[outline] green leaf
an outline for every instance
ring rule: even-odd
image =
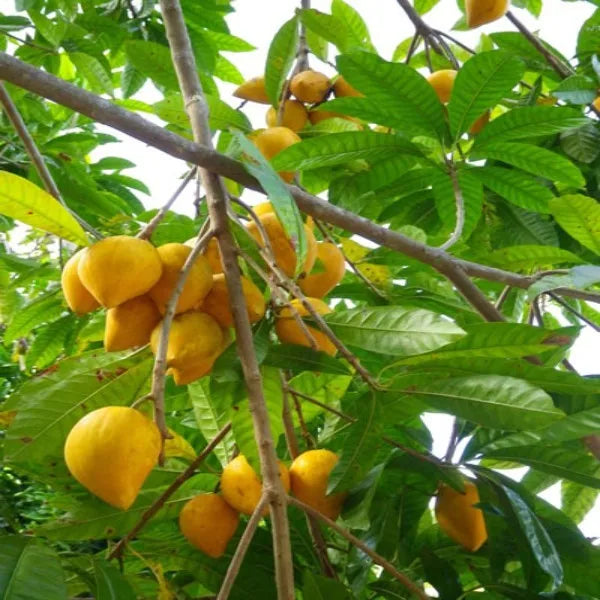
[[[58,16],[57,14],[55,18],[51,19],[36,10],[29,9],[28,13],[37,31],[49,42],[55,47],[59,46],[67,31],[68,23]]]
[[[596,254],[600,256],[600,206],[595,198],[579,195],[567,195],[551,199],[549,206],[551,213],[561,227],[578,242]]]
[[[337,311],[326,316],[326,320],[336,335],[347,344],[382,354],[399,355],[417,354],[438,348],[463,336],[465,332],[452,322],[431,311],[416,309],[408,309],[397,306],[386,306],[384,307],[365,307],[356,309]]]
[[[448,107],[450,126],[452,135],[457,139],[463,133],[488,109],[494,106],[508,94],[518,82],[524,73],[524,65],[517,57],[506,52],[496,50],[476,54],[465,63],[457,73]]]
[[[95,598],[98,600],[135,600],[136,596],[130,584],[125,577],[115,566],[109,564],[106,560],[99,558],[93,559],[95,590]]]
[[[230,421],[232,398],[227,392],[229,388],[224,385],[217,388],[211,394],[209,378],[205,377],[190,384],[188,388],[194,411],[194,415],[199,428],[206,440],[211,441],[223,427]],[[222,465],[225,465],[232,459],[234,442],[229,434],[215,448],[214,452]]]
[[[334,358],[323,352],[316,351],[310,348],[288,344],[270,344],[268,352],[263,364],[283,369],[289,369],[294,372],[311,371],[338,374],[347,374],[349,371],[345,364],[338,359]]]
[[[554,135],[564,131],[584,125],[589,123],[589,119],[581,115],[579,111],[565,107],[539,106],[526,106],[512,109],[494,119],[477,135],[473,149],[474,150],[488,144],[503,141]]]
[[[157,84],[171,90],[178,90],[178,85],[177,77],[174,70],[170,52],[168,47],[154,42],[139,40],[131,40],[125,43],[125,51],[130,63],[141,73],[149,77]]]
[[[69,53],[69,58],[76,67],[78,72],[86,79],[93,91],[102,93],[106,93],[112,96],[114,91],[110,74],[106,72],[100,61],[93,56],[80,52]]]
[[[372,160],[379,160],[400,154],[418,154],[417,148],[403,137],[370,131],[356,131],[350,132],[334,133],[326,136],[306,139],[290,146],[277,154],[272,160],[273,167],[277,170],[305,170],[343,164],[359,159]]]
[[[316,56],[320,59],[326,61],[328,58],[328,41],[324,38],[316,33],[311,29],[306,29],[306,40],[309,50]]]
[[[20,221],[35,228],[54,234],[78,245],[88,246],[87,237],[83,229],[65,207],[49,194],[26,179],[12,173],[0,170],[0,213]]]
[[[239,70],[233,63],[223,56],[219,55],[216,60],[216,62],[213,75],[221,80],[221,81],[233,83],[240,86],[244,81],[244,77]]]
[[[549,213],[548,203],[553,197],[551,190],[537,182],[537,180],[521,171],[517,170],[491,166],[486,166],[470,170],[473,174],[480,178],[484,186],[510,202],[524,209],[540,213]]]
[[[415,0],[414,5],[416,11],[421,15],[423,15],[427,13],[439,3],[439,0]]]
[[[366,24],[358,12],[348,4],[342,0],[332,0],[331,6],[331,10],[333,17],[338,19],[346,25],[347,29],[347,36],[350,47],[360,47],[369,50],[373,50],[373,48],[368,30]]]
[[[414,394],[434,408],[479,424],[485,427],[491,427],[495,429],[516,430],[539,429],[561,418],[562,412],[555,408],[549,395],[528,383],[514,378],[491,375],[476,375],[469,377],[419,383],[404,390],[407,394]]]
[[[412,133],[432,136],[442,140],[447,134],[447,127],[442,107],[432,87],[425,78],[411,67],[404,64],[385,61],[375,54],[364,52],[357,52],[336,57],[337,68],[348,82],[366,95],[367,99],[355,98],[346,98],[338,100],[356,100],[372,106],[374,111],[383,111],[393,118],[395,127],[408,135]]]
[[[304,9],[297,12],[301,21],[305,27],[326,40],[334,44],[339,50],[343,52],[347,50],[349,45],[348,39],[349,35],[348,29],[345,23],[341,20],[331,15],[326,14],[314,9]]]
[[[304,573],[303,597],[311,600],[351,600],[350,593],[343,584],[338,581],[313,573],[307,570]]]
[[[38,298],[29,304],[21,308],[13,317],[10,321],[4,335],[5,340],[9,343],[20,337],[27,335],[35,328],[44,323],[52,321],[64,313],[64,307],[62,301],[55,291],[47,295]]]
[[[600,492],[598,490],[569,481],[561,481],[561,510],[576,523],[580,523],[594,506]]]
[[[560,142],[562,150],[569,156],[574,159],[586,164],[592,163],[596,159],[600,153],[600,133],[595,125],[589,122],[580,127],[565,131],[561,135]]]
[[[58,557],[54,551],[49,548],[40,545],[31,537],[11,535],[2,537],[2,542],[0,546],[0,597],[4,600],[64,600],[68,595],[63,572]]]
[[[289,72],[295,57],[297,49],[299,33],[298,32],[298,19],[294,17],[282,25],[272,40],[268,50],[267,59],[265,67],[265,86],[268,97],[274,107],[278,106],[279,101],[285,80]]]
[[[493,142],[486,145],[480,154],[476,154],[471,158],[476,159],[484,158],[497,160],[519,168],[534,175],[546,178],[551,181],[561,182],[580,189],[585,184],[585,180],[580,170],[571,161],[560,155],[544,148],[528,144],[513,142]]]
[[[329,476],[327,492],[329,494],[348,490],[355,484],[362,480],[374,465],[377,459],[377,450],[381,442],[384,411],[374,392],[369,392],[357,400],[353,414],[356,419],[355,423],[351,424],[342,446],[340,459]]]
[[[583,75],[572,75],[559,83],[551,92],[553,96],[563,101],[575,104],[590,104],[597,97],[597,82]]]
[[[487,261],[490,265],[505,269],[512,271],[526,271],[528,272],[544,267],[567,263],[579,263],[584,262],[578,256],[564,249],[551,246],[523,245],[521,246],[512,246],[493,251],[492,253],[487,255]]]

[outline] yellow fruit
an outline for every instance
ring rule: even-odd
[[[84,250],[79,261],[78,274],[82,283],[105,308],[112,308],[128,300],[146,293],[160,278],[162,271],[162,264],[157,250],[150,242],[137,238],[122,235],[105,238]]]
[[[299,280],[300,289],[308,296],[316,298],[321,298],[328,294],[343,278],[345,271],[345,259],[343,254],[339,248],[334,244],[330,242],[319,242],[317,245],[317,258],[321,263],[321,272],[310,274]]]
[[[137,410],[122,406],[107,406],[91,412],[78,421],[68,434],[64,448],[65,461],[70,472],[85,488],[109,504],[125,510],[133,504],[143,483],[157,462],[161,446],[161,437],[158,429],[153,422]]]
[[[161,316],[153,300],[146,295],[129,300],[118,306],[108,309],[106,316],[106,320],[104,336],[104,347],[107,352],[118,351],[145,345],[149,343],[152,332],[156,325],[161,320]]]
[[[213,274],[222,273],[223,269],[221,258],[220,251],[218,247],[218,243],[216,237],[211,238],[202,254],[208,260]],[[193,240],[189,240],[185,242],[186,245],[190,245],[189,242],[195,242],[195,237]]]
[[[162,315],[166,311],[166,307],[179,277],[181,269],[191,251],[191,247],[178,243],[171,243],[160,246],[157,250],[162,264],[162,274],[160,280],[149,290],[149,295],[154,301]],[[208,259],[200,254],[194,262],[176,306],[176,314],[189,310],[199,305],[212,287],[212,270]]]
[[[253,208],[253,209],[256,215],[259,216],[270,213],[274,213],[274,209],[271,203],[269,202],[265,202],[257,204]]]
[[[592,103],[593,107],[597,110],[600,110],[600,97],[599,95]],[[554,98],[551,99],[555,101],[551,103],[554,104],[556,101],[556,99]]]
[[[201,310],[212,316],[222,327],[233,327],[233,316],[230,309],[228,288],[223,274],[218,274],[213,276],[213,287],[205,299],[202,305]],[[266,307],[265,301],[262,293],[258,287],[249,279],[243,276],[241,278],[243,292],[250,322],[253,323],[261,319],[264,315]]]
[[[292,492],[298,499],[331,519],[335,521],[339,515],[346,497],[345,493],[326,495],[329,475],[340,458],[334,453],[326,449],[308,450],[299,455],[293,462],[290,468],[290,480]]]
[[[100,306],[99,302],[94,297],[81,282],[78,273],[78,268],[79,262],[82,256],[83,250],[80,250],[70,257],[64,266],[61,276],[61,282],[63,294],[70,309],[78,315],[82,315],[91,312]]]
[[[469,28],[475,28],[494,21],[504,16],[508,9],[509,5],[509,0],[465,0],[465,8],[467,24]]]
[[[221,352],[224,340],[223,332],[214,318],[207,314],[199,311],[190,311],[174,317],[170,330],[166,357],[168,366],[181,371],[190,371],[204,366],[212,359]],[[158,347],[162,325],[162,320],[154,329],[151,336],[151,351],[156,355]]]
[[[255,77],[243,83],[234,91],[233,95],[238,98],[259,103],[268,104],[270,103],[266,91],[264,77]]]
[[[220,480],[221,491],[224,499],[232,508],[246,515],[251,515],[259,502],[262,492],[262,482],[254,470],[243,455],[239,455],[224,467]],[[280,480],[287,494],[290,488],[290,481],[288,469],[282,462],[278,460]]]
[[[310,70],[306,70],[295,75],[292,79],[290,85],[290,91],[299,101],[311,104],[322,102],[325,98],[331,86],[331,84],[328,77],[322,73]]]
[[[444,104],[449,102],[457,71],[449,69],[444,69],[432,73],[427,77],[427,81],[431,84],[439,99]]]
[[[469,134],[474,136],[481,132],[484,127],[486,126],[490,119],[490,111],[488,110],[483,114],[473,123],[469,129]]]
[[[194,546],[213,558],[218,558],[224,554],[228,543],[234,534],[239,523],[239,515],[219,495],[211,493],[197,495],[185,504],[179,515],[179,528],[186,539]]]
[[[471,552],[477,551],[487,539],[487,532],[483,512],[472,506],[480,501],[477,488],[472,482],[465,482],[465,493],[463,494],[444,484],[440,487],[436,501],[435,508],[436,517],[440,527],[448,536]]]
[[[282,343],[286,343],[311,347],[311,342],[295,319],[291,308],[287,307],[280,312],[275,324],[275,330],[278,337]],[[337,351],[330,339],[322,331],[307,325],[307,329],[312,335],[317,345],[316,349],[327,353],[334,357]],[[325,302],[317,298],[306,298],[318,314],[323,315],[332,312]],[[301,317],[309,316],[308,312],[302,303],[297,298],[289,302]]]
[[[305,125],[308,120],[308,114],[303,104],[296,100],[286,100],[284,106],[281,125],[290,129],[295,132],[300,131]],[[278,108],[270,107],[266,114],[266,123],[270,128],[278,126],[277,125]]]
[[[273,251],[275,260],[280,269],[289,277],[293,277],[296,269],[296,255],[293,244],[286,234],[279,220],[274,212],[261,214],[259,218],[265,230],[271,244]],[[302,272],[310,272],[316,259],[316,254],[317,250],[315,238],[311,228],[307,225],[304,225],[305,234],[307,243],[307,250]],[[264,243],[261,233],[255,223],[252,220],[247,227],[248,231],[257,241],[262,247]]]
[[[297,142],[301,141],[298,135],[289,128],[279,126],[265,129],[256,134],[252,139],[253,142],[261,153],[267,160],[271,160],[275,156],[281,151]],[[289,183],[293,180],[294,172],[280,172],[279,174],[285,181]]]
[[[336,97],[363,97],[364,95],[360,92],[354,88],[345,80],[343,76],[339,76],[335,81],[333,86],[333,90]]]

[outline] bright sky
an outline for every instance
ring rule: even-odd
[[[253,44],[258,49],[248,53],[229,53],[229,57],[247,79],[262,74],[270,40],[283,22],[291,18],[300,1],[289,0],[237,0],[234,4],[237,11],[228,17],[231,32]],[[126,138],[120,146],[108,145],[94,153],[94,158],[115,154],[130,159],[139,166],[126,172],[144,181],[153,193],[151,199],[141,198],[147,207],[160,207],[178,186],[178,179],[185,171],[185,166],[179,161],[136,141]],[[559,0],[545,0],[541,17],[537,20],[524,10],[512,9],[519,19],[569,58],[574,54],[577,32],[580,26],[593,12],[595,7],[589,2],[566,2]],[[345,0],[359,11],[368,25],[373,43],[383,57],[390,60],[396,45],[414,33],[412,25],[395,0]],[[571,354],[571,360],[582,374],[598,373],[597,353],[592,350],[598,343],[598,334],[588,328],[582,332]],[[438,29],[449,30],[460,16],[454,0],[442,0],[425,18],[427,23]],[[426,415],[426,422],[435,434],[434,454],[443,456],[448,443],[451,419],[442,415]],[[506,31],[513,30],[513,26],[505,19],[470,32],[456,32],[454,36],[471,47],[476,45],[481,32]],[[587,536],[600,538],[600,501],[580,526]],[[244,110],[256,128],[263,127],[267,106],[248,103]],[[192,185],[187,193],[181,196],[174,208],[178,212],[192,214]],[[239,102],[230,95],[235,86],[224,83],[221,87],[223,100],[235,107]],[[554,486],[541,495],[555,505],[560,506],[560,489]],[[157,101],[161,97],[149,83],[143,90],[142,100],[149,102]],[[326,12],[330,11],[330,0],[312,0],[312,7]],[[311,56],[311,67],[329,74],[334,73],[330,68]],[[515,478],[520,478],[527,469],[520,469]],[[330,46],[331,57],[335,56]]]

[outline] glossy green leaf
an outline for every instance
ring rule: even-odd
[[[562,132],[560,138],[560,144],[562,149],[569,157],[586,164],[592,163],[597,158],[600,153],[600,133],[594,124],[589,122],[582,126]]]
[[[313,573],[309,571],[305,571],[304,576],[304,583],[303,590],[304,598],[315,600],[351,600],[350,593],[343,584],[338,581]]]
[[[69,58],[76,67],[79,73],[86,79],[93,91],[100,93],[106,93],[113,96],[113,86],[110,73],[107,73],[100,61],[93,56],[80,52],[73,52],[69,54]]]
[[[349,42],[348,27],[343,21],[332,15],[326,14],[314,9],[304,9],[297,12],[302,23],[309,30],[335,45],[340,51],[344,52],[348,48]]]
[[[573,253],[563,249],[550,246],[522,245],[524,246],[512,246],[493,251],[492,253],[488,254],[488,260],[490,265],[512,271],[530,271],[544,267],[568,263],[573,264],[581,263],[583,260]]]
[[[272,39],[268,52],[265,68],[265,89],[273,107],[278,105],[282,90],[296,54],[298,41],[298,19],[295,17],[284,23]]]
[[[6,171],[0,171],[0,213],[15,219],[40,230],[53,234],[80,245],[88,245],[87,236],[79,224],[66,208],[48,193],[26,179]]]
[[[130,40],[125,45],[125,51],[130,63],[140,72],[150,78],[157,84],[171,90],[177,90],[178,86],[177,77],[173,65],[170,52],[168,47],[154,42],[138,40]]]
[[[593,508],[600,492],[596,489],[566,480],[561,481],[561,510],[576,523],[580,523]]]
[[[332,357],[325,353],[301,346],[286,344],[271,344],[264,362],[265,365],[285,369],[289,369],[294,372],[309,371],[314,371],[326,373],[343,374],[348,374],[348,367],[340,360]]]
[[[133,589],[123,574],[119,572],[118,568],[97,557],[93,562],[94,570],[95,594],[96,600],[135,600],[136,596]]]
[[[585,247],[600,255],[600,204],[593,198],[582,195],[567,195],[555,198],[550,201],[550,211],[560,226],[570,235]]]
[[[590,104],[596,98],[597,92],[597,82],[590,78],[582,75],[572,75],[559,83],[551,92],[553,96],[568,103],[577,104]]]
[[[357,11],[347,3],[342,0],[332,0],[331,5],[332,16],[343,22],[346,26],[348,43],[349,47],[360,47],[369,50],[373,50],[370,37],[366,23]]]

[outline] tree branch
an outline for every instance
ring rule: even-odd
[[[452,183],[456,206],[456,223],[453,231],[449,239],[440,246],[440,249],[447,250],[459,240],[462,234],[464,226],[465,215],[464,198],[459,183],[455,167],[453,163],[449,158],[446,162]]]
[[[424,41],[428,41],[434,51],[443,56],[444,52],[440,46],[435,32],[421,17],[414,9],[409,0],[396,0],[411,21],[415,27],[416,31],[422,36]]]
[[[326,516],[304,503],[293,497],[289,496],[288,503],[298,508],[306,513],[320,520],[371,558],[375,563],[379,565],[395,579],[401,583],[406,589],[422,600],[430,600],[423,590],[414,582],[405,575],[399,571],[388,561],[383,557],[374,551],[358,538]]]
[[[243,370],[260,458],[264,493],[269,500],[272,521],[276,579],[279,600],[293,600],[295,595],[294,588],[294,577],[284,489],[280,480],[277,459],[262,387],[262,381],[254,349],[253,338],[244,297],[234,241],[229,228],[226,191],[218,175],[204,168],[200,168],[199,172],[205,189],[210,220],[216,236],[221,255],[234,323],[239,354]],[[176,73],[190,121],[195,142],[204,146],[208,152],[213,153],[210,127],[208,123],[208,109],[198,75],[193,52],[180,5],[178,0],[161,0],[160,5]]]
[[[189,465],[167,488],[142,515],[140,519],[127,535],[121,539],[111,551],[107,558],[109,560],[116,558],[121,557],[127,543],[132,540],[156,513],[163,507],[165,503],[195,472],[200,464],[206,459],[229,432],[232,426],[228,422],[207,445],[204,449]]]

